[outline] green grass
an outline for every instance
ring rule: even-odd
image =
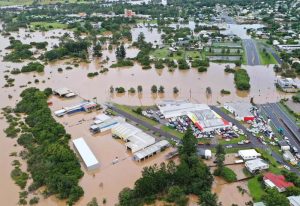
[[[171,128],[167,126],[164,125],[160,127],[161,129],[162,130],[171,134],[177,137],[178,138],[182,139],[184,135],[184,133],[181,133],[175,129]]]
[[[262,196],[266,193],[265,192],[261,183],[259,182],[258,177],[259,176],[255,176],[255,177],[249,180],[248,182],[248,186],[250,193],[251,197],[252,197],[254,202],[258,202],[261,201]]]
[[[154,50],[151,54],[151,56],[153,56],[155,58],[160,59],[167,58],[169,53],[169,52],[168,48],[164,47],[166,48],[158,49]]]
[[[242,135],[241,135],[237,138],[233,138],[229,141],[227,141],[224,139],[222,139],[218,141],[220,145],[221,144],[236,144],[241,141],[246,139],[246,136]]]
[[[246,54],[247,53],[243,52],[242,59],[242,63],[243,65],[247,65],[247,61]]]
[[[270,171],[276,174],[281,174],[282,168],[279,168],[280,166],[278,162],[265,150],[259,149],[261,148],[256,148],[256,149],[262,156],[262,158],[269,162],[269,171]]]
[[[260,61],[262,65],[275,64],[277,64],[277,61],[276,60],[270,52],[268,57],[263,51],[259,51],[259,55]]]
[[[30,23],[30,29],[34,29],[38,30],[40,28],[44,28],[48,30],[49,29],[66,29],[68,25],[56,22],[34,22]]]
[[[298,118],[298,116],[297,118],[293,112],[291,112],[291,111],[286,104],[283,103],[285,102],[279,102],[279,105],[282,110],[295,122],[296,122],[296,124],[300,126],[300,122]]]
[[[132,109],[136,109],[137,107],[128,106],[124,105],[115,104],[116,107],[121,110],[137,118],[150,124],[154,126],[158,125],[159,123],[155,121],[144,116],[138,114],[132,111]],[[143,107],[141,108],[146,108],[144,107]]]
[[[174,60],[176,60],[187,57],[191,57],[193,59],[199,59],[200,57],[200,52],[198,51],[184,51],[183,49],[179,49],[179,52],[181,52],[181,55],[177,55],[177,52],[173,52],[173,56],[170,56],[170,52],[167,46],[165,48],[157,49],[152,52],[151,53],[150,55],[154,57],[152,58],[159,59],[168,58]]]

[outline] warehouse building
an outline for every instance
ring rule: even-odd
[[[73,139],[73,144],[75,148],[75,149],[78,153],[83,161],[85,166],[86,166],[87,170],[92,170],[96,169],[100,167],[100,164],[88,146],[83,138],[81,137],[82,138],[78,138],[74,140]]]
[[[103,121],[101,120],[96,120],[95,119],[94,124],[93,123],[90,127],[90,131],[93,133],[99,133],[107,131],[120,124],[121,123],[125,122],[125,119],[121,117],[116,117],[114,118],[110,118]]]
[[[169,118],[177,117],[187,115],[188,112],[196,111],[206,109],[208,106],[204,104],[195,104],[185,100],[165,100],[158,104],[157,105],[157,106],[162,114],[164,115],[164,117],[168,119]]]
[[[249,121],[253,121],[255,117],[254,116],[252,113],[253,107],[253,105],[252,104],[248,102],[243,102],[240,101],[236,102],[230,102],[224,103],[224,105],[223,107],[228,111],[234,115],[235,119],[236,119],[239,121],[245,121],[245,122]]]
[[[246,150],[240,150],[238,151],[238,155],[244,160],[250,160],[255,159],[261,156],[260,152],[259,154],[255,149],[248,149]]]
[[[133,159],[137,161],[141,161],[146,159],[162,151],[166,148],[170,146],[169,142],[165,140],[162,140],[146,148],[135,153],[134,152]]]
[[[125,122],[124,122],[112,128],[112,135],[121,139],[126,142],[125,145],[127,149],[131,150],[132,154],[147,147],[155,143],[155,138],[143,132],[143,131],[136,127],[132,125]]]
[[[90,112],[95,109],[96,109],[98,105],[95,103],[91,101],[84,101],[69,107],[65,107],[62,109],[55,111],[54,113],[57,117],[61,117],[65,115],[66,114],[73,114],[79,112]]]
[[[59,96],[59,97],[63,97],[68,98],[75,97],[76,95],[74,92],[67,88],[59,88],[54,90],[53,89],[53,94]]]
[[[245,166],[248,170],[249,172],[253,174],[269,168],[269,164],[265,162],[265,161],[260,158],[256,158],[258,159],[249,160],[245,162]]]

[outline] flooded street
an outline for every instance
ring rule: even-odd
[[[0,83],[1,87],[0,98],[0,107],[10,106],[14,107],[19,98],[19,94],[27,87],[21,88],[19,86],[36,87],[42,89],[49,87],[54,88],[66,87],[77,93],[82,98],[90,99],[97,97],[98,104],[108,101],[129,105],[152,105],[163,99],[189,99],[194,102],[212,105],[229,101],[242,100],[248,101],[253,97],[255,103],[275,102],[289,95],[277,91],[274,85],[275,77],[272,66],[242,66],[247,69],[250,78],[251,90],[247,92],[237,91],[234,84],[233,75],[224,72],[225,64],[219,64],[211,63],[207,72],[198,73],[197,69],[191,69],[187,71],[176,70],[171,72],[166,68],[159,70],[153,68],[145,71],[137,62],[133,67],[125,68],[110,68],[108,72],[92,78],[87,77],[87,73],[98,71],[103,68],[108,67],[116,60],[114,51],[104,50],[102,59],[94,59],[89,63],[79,63],[78,67],[69,64],[73,60],[63,60],[45,65],[45,72],[40,74],[32,72],[13,75],[5,71],[21,67],[30,61],[25,61],[21,63],[2,62],[3,57],[8,51],[4,49],[9,45],[9,38],[0,36],[0,66]],[[112,138],[110,133],[99,135],[91,135],[89,128],[92,118],[96,116],[96,112],[88,114],[78,114],[57,119],[57,121],[64,125],[67,131],[74,138],[83,137],[100,162],[100,170],[89,174],[83,166],[82,169],[86,175],[79,182],[85,192],[84,196],[76,205],[86,205],[93,197],[97,197],[99,203],[104,197],[107,201],[107,205],[114,205],[118,200],[118,193],[125,187],[132,187],[134,183],[140,176],[143,167],[163,162],[167,151],[157,155],[142,163],[137,163],[132,160],[130,155],[126,150],[123,143]],[[12,169],[11,162],[16,158],[8,156],[12,152],[22,150],[19,146],[15,147],[16,139],[6,138],[3,131],[7,125],[4,118],[0,114],[0,143],[1,147],[0,154],[2,166],[0,173],[1,178],[0,197],[3,205],[17,205],[19,188],[9,176]],[[20,40],[24,43],[48,41],[48,49],[59,43],[59,39],[50,36],[62,36],[67,30],[54,30],[47,32],[32,32],[30,37],[25,38],[26,32],[22,30],[18,33],[11,33],[15,38]],[[145,32],[146,41],[161,43],[160,35],[155,28],[151,33],[147,28],[134,28],[132,33],[134,41],[140,32]],[[122,86],[127,90],[131,87],[137,88],[138,84],[143,86],[143,95],[130,95],[126,93],[119,95],[109,93],[109,88]],[[214,191],[220,191],[221,197],[225,199],[230,194],[237,191],[235,183],[227,186],[215,186]],[[75,99],[66,101],[54,97],[49,100],[53,102],[52,111],[56,110],[74,103]],[[65,205],[65,202],[59,201],[53,197],[46,199],[41,199],[39,205]],[[165,94],[152,95],[150,89],[152,85],[165,86]],[[4,74],[15,79],[15,87],[2,87],[5,83]],[[128,48],[126,57],[135,57],[139,51],[134,48]],[[230,95],[223,96],[219,93],[223,89],[231,91]],[[122,161],[114,165],[110,164],[115,157],[119,157]],[[179,94],[174,97],[172,89],[176,86],[179,90]],[[206,96],[206,87],[211,87],[212,95]],[[106,56],[110,59],[107,63],[101,63]],[[86,121],[81,124],[77,124],[83,117]],[[72,66],[73,70],[64,70],[68,66]],[[63,68],[63,72],[58,72],[57,68]],[[39,79],[39,83],[34,83],[35,79]],[[250,197],[243,196],[245,201]],[[10,100],[7,95],[13,95]],[[236,199],[231,203],[238,203]],[[230,204],[223,202],[225,206]]]

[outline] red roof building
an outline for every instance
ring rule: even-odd
[[[282,175],[277,175],[269,172],[264,175],[263,179],[266,186],[272,188],[276,188],[279,192],[283,192],[287,189],[286,188],[294,186],[295,185],[291,182],[288,182],[286,181],[284,176]]]

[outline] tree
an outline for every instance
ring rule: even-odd
[[[97,43],[99,44],[96,44],[93,48],[93,50],[94,56],[99,57],[103,56],[102,55],[102,53],[101,48],[102,50],[101,44]]]
[[[110,86],[110,92],[111,94],[114,93],[114,87],[112,86]]]
[[[141,85],[138,85],[137,89],[138,93],[142,93],[143,89]]]
[[[158,90],[156,85],[153,85],[151,88],[151,92],[153,93],[157,93],[157,89]]]
[[[290,206],[289,201],[283,194],[279,193],[277,189],[268,189],[266,194],[264,195],[263,195],[262,199],[266,206],[279,206],[277,205],[284,206]]]
[[[286,195],[289,196],[296,196],[300,195],[300,188],[294,186],[292,187],[288,187],[286,190]]]
[[[176,94],[179,92],[178,88],[176,87],[173,88],[173,93]]]
[[[182,139],[182,144],[179,148],[179,151],[182,156],[190,156],[194,154],[196,154],[196,149],[197,141],[193,134],[193,130],[192,132],[191,128],[188,128],[185,134]]]
[[[140,32],[140,35],[139,33],[137,41],[139,44],[144,43],[145,37],[144,33],[142,32]]]
[[[225,153],[225,149],[224,149],[223,145],[219,144],[216,147],[216,159],[217,169],[215,171],[215,175],[220,176],[224,168]]]
[[[88,202],[87,206],[98,206],[99,205],[96,198],[94,196],[90,202]]]
[[[121,59],[124,59],[126,56],[126,51],[124,45],[122,44],[119,49],[120,54],[119,54]]]
[[[158,92],[160,93],[164,93],[164,87],[162,86],[160,86]]]
[[[217,202],[217,195],[215,194],[213,194],[209,191],[205,192],[200,195],[200,206],[218,206],[219,204]]]

